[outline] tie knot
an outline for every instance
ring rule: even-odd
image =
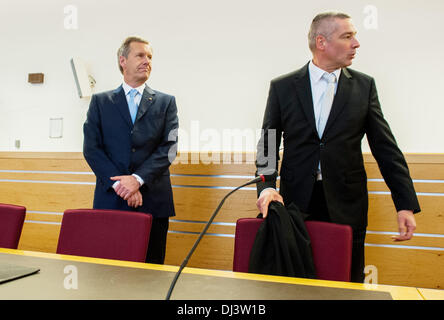
[[[323,77],[327,80],[328,83],[335,83],[336,81],[336,77],[334,73],[326,73],[328,72],[324,73]]]
[[[135,89],[131,89],[129,92],[130,97],[133,98],[137,95],[138,91]]]

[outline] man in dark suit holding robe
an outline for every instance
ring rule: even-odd
[[[416,227],[414,215],[420,208],[406,162],[382,113],[376,90],[374,78],[349,68],[360,44],[355,37],[356,31],[348,15],[341,13],[323,13],[314,17],[309,34],[309,46],[313,54],[313,59],[301,69],[273,80],[271,84],[263,122],[263,134],[259,142],[256,163],[258,173],[270,168],[277,169],[282,133],[284,148],[280,172],[280,193],[275,190],[275,182],[258,184],[258,207],[265,217],[270,201],[279,201],[286,204],[294,203],[307,215],[306,219],[325,221],[349,225],[353,227],[352,281],[364,282],[364,243],[367,224],[368,199],[367,182],[361,147],[361,139],[366,134],[372,153],[389,188],[396,208],[400,235],[393,238],[396,242],[410,239]]]
[[[145,84],[151,71],[152,48],[146,40],[136,37],[128,37],[118,51],[118,64],[123,77],[123,84],[114,90],[93,95],[84,125],[84,145],[83,152],[86,160],[96,175],[96,184],[93,207],[97,209],[111,209],[146,212],[153,215],[153,220],[146,262],[164,264],[169,217],[175,215],[169,168],[176,155],[178,122],[177,109],[174,97],[151,89]]]

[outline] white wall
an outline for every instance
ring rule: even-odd
[[[403,152],[444,152],[442,123],[444,106],[440,96],[444,88],[444,67],[442,33],[444,29],[444,4],[443,0],[407,1],[322,0],[314,2],[290,0],[229,0],[221,1],[207,0],[95,1],[77,0],[49,1],[2,0],[0,4],[0,37],[1,41],[0,78],[0,151],[81,151],[83,140],[82,127],[90,99],[78,98],[69,60],[74,56],[84,59],[97,82],[95,92],[116,88],[121,82],[121,75],[117,68],[116,50],[127,35],[137,34],[150,40],[154,49],[153,71],[148,83],[152,88],[175,95],[178,103],[181,131],[181,150],[222,149],[224,143],[221,139],[228,129],[235,129],[246,134],[255,132],[261,125],[270,79],[296,69],[310,60],[306,37],[311,20],[316,13],[332,9],[346,12],[353,16],[361,47],[352,67],[375,77],[383,110]],[[49,121],[50,117],[63,117],[63,139],[49,139]],[[377,8],[378,28],[366,30],[365,23],[370,15],[363,10],[368,4]],[[68,14],[63,11],[68,4],[77,8],[77,29],[65,29]],[[45,84],[37,85],[27,84],[27,73],[45,73]],[[244,151],[253,151],[255,142],[244,147]],[[14,143],[19,138],[22,147],[16,150]],[[189,143],[194,136],[199,141]],[[232,144],[230,149],[240,149]],[[364,151],[368,149],[364,141]]]

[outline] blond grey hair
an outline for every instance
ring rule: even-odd
[[[317,36],[321,35],[328,39],[335,30],[332,26],[332,22],[336,19],[350,19],[351,17],[347,14],[339,12],[327,12],[316,15],[312,21],[308,35],[308,41],[310,50],[313,52],[316,47],[316,40]]]
[[[130,36],[125,39],[119,48],[117,52],[118,66],[121,73],[123,74],[123,69],[121,65],[120,64],[120,57],[123,56],[128,59],[128,55],[130,51],[130,45],[132,42],[136,42],[143,43],[149,45],[151,44],[146,40],[140,37],[136,36]]]

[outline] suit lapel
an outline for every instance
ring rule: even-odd
[[[154,102],[155,98],[155,93],[152,89],[147,86],[146,86],[140,102],[135,122],[136,122],[144,116],[148,109],[150,105]]]
[[[312,94],[308,69],[308,64],[305,65],[296,75],[294,79],[295,89],[296,87],[297,96],[299,97],[302,108],[306,116],[307,120],[310,124],[313,130],[317,133],[315,120],[313,103]]]
[[[115,91],[114,89],[113,99],[113,103],[120,114],[129,127],[133,126],[129,111],[128,103],[127,102],[124,91],[122,86],[118,87]]]
[[[329,117],[326,124],[323,135],[326,133],[336,119],[339,114],[341,113],[349,99],[351,91],[352,81],[352,77],[346,68],[343,68],[341,76],[338,85],[337,91],[335,96],[333,102]]]

